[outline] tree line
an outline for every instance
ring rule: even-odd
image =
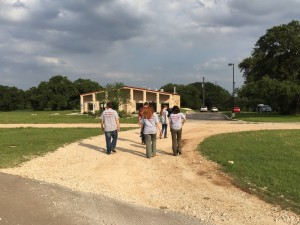
[[[48,82],[42,82],[36,87],[32,87],[28,90],[24,91],[15,87],[1,86],[0,84],[0,110],[3,111],[21,110],[25,109],[42,110],[50,109],[53,110],[59,110],[80,109],[80,94],[103,89],[103,87],[96,82],[92,81],[88,79],[78,79],[73,82],[66,77],[61,75],[57,75],[50,78]]]
[[[1,86],[0,84],[0,111],[7,111],[28,109],[37,110],[67,110],[80,109],[80,94],[96,91],[103,90],[110,92],[109,96],[119,97],[114,92],[121,89],[124,85],[123,83],[118,83],[108,84],[104,87],[98,83],[89,79],[78,79],[73,82],[66,77],[61,75],[57,75],[50,78],[48,82],[42,82],[36,87],[32,87],[28,90],[24,91],[15,87]],[[174,85],[176,87],[176,91],[181,97],[181,107],[185,107],[193,109],[198,109],[203,103],[203,96],[205,96],[204,104],[209,107],[216,106],[220,108],[227,109],[230,107],[230,101],[231,97],[228,91],[214,84],[208,82],[203,85],[202,83],[196,83],[185,85],[179,84],[181,85],[169,83],[160,88],[168,92],[173,92]]]

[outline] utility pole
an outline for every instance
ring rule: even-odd
[[[228,66],[232,66],[233,70],[232,69],[233,81],[233,86],[232,95],[233,107],[232,111],[234,109],[235,105],[235,86],[234,71],[234,63],[229,63]],[[235,115],[234,111],[232,114],[232,117],[236,116]]]
[[[204,88],[205,90],[204,83],[204,78],[203,76],[202,88],[203,100],[202,105],[205,106],[205,91]]]

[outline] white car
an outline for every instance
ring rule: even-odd
[[[218,108],[216,107],[212,107],[211,110],[211,112],[218,112]]]
[[[200,112],[207,112],[208,110],[207,106],[202,106],[201,105]]]

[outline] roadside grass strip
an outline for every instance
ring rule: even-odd
[[[0,168],[5,168],[18,166],[18,165],[35,157],[40,156],[53,151],[64,145],[83,139],[98,135],[99,135],[103,132],[99,129],[95,128],[26,128],[14,128],[10,129],[2,128],[0,130]]]
[[[293,211],[300,215],[300,130],[265,130],[261,131],[251,131],[235,133],[221,134],[210,137],[204,140],[198,147],[200,152],[209,159],[216,162],[221,165],[222,170],[230,174],[234,179],[236,185],[244,190],[255,194],[261,198],[271,203],[279,205],[283,208]]]

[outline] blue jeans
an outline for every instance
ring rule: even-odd
[[[105,132],[106,146],[107,150],[107,154],[111,154],[111,151],[114,150],[115,150],[117,142],[118,135],[118,131],[117,130],[113,130],[115,131]]]
[[[164,133],[164,138],[167,138],[167,124],[162,124],[161,137]]]

